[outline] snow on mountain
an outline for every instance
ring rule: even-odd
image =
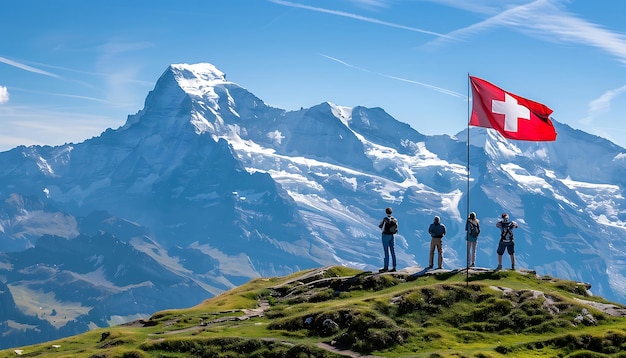
[[[626,167],[622,159],[625,150],[608,141],[573,129],[555,121],[559,137],[556,142],[544,143],[520,142],[510,142],[489,131],[487,141],[476,141],[484,150],[488,157],[488,172],[481,174],[482,192],[495,200],[529,229],[522,229],[527,246],[537,248],[529,254],[518,255],[539,272],[593,283],[593,291],[623,302],[626,297],[623,260],[624,254],[624,179],[623,172]]]
[[[309,267],[340,264],[375,270],[383,263],[378,225],[389,205],[400,222],[396,243],[399,266],[426,266],[430,239],[426,229],[436,214],[449,230],[444,242],[445,268],[465,267],[465,220],[468,200],[481,221],[478,266],[495,267],[498,232],[494,225],[502,212],[507,212],[521,225],[516,234],[517,266],[536,270],[540,274],[591,282],[593,292],[615,301],[626,303],[626,245],[623,238],[626,227],[624,192],[626,150],[604,140],[556,122],[558,141],[545,143],[509,141],[489,129],[469,129],[469,179],[467,129],[455,135],[425,136],[378,108],[346,107],[326,102],[310,108],[287,111],[269,106],[237,83],[227,81],[225,75],[212,64],[179,64],[168,67],[146,98],[145,105],[122,126],[80,143],[54,147],[19,147],[0,154],[0,198],[6,203],[0,212],[1,250],[35,252],[39,236],[47,235],[71,241],[86,237],[97,238],[78,255],[89,262],[105,249],[95,243],[112,235],[150,263],[157,263],[176,281],[204,291],[192,297],[198,301],[255,277],[282,275]],[[135,268],[134,283],[145,282],[144,298],[173,286],[150,275],[158,268],[147,271]],[[104,316],[150,314],[166,303],[167,296],[132,311],[110,304]],[[14,256],[8,255],[1,264],[9,289]],[[128,284],[109,279],[105,281],[127,293]],[[109,271],[82,272],[80,277],[95,278]],[[16,198],[30,198],[32,204],[16,206]],[[53,284],[42,290],[58,290]]]

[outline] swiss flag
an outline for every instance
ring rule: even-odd
[[[470,76],[472,88],[473,106],[469,125],[495,129],[506,138],[517,140],[538,141],[555,141],[557,133],[549,117],[553,111],[545,105],[524,98],[504,90],[486,81],[476,77]]]

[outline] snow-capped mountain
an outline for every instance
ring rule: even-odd
[[[626,304],[625,186],[626,150],[607,141],[556,122],[558,141],[546,143],[512,142],[487,129],[473,128],[466,130],[454,136],[425,136],[378,108],[345,107],[326,102],[297,112],[273,108],[236,83],[227,81],[223,73],[212,64],[171,64],[148,95],[143,110],[129,117],[125,125],[83,142],[55,147],[19,147],[0,154],[0,215],[0,281],[15,301],[14,311],[32,315],[31,307],[61,305],[71,301],[62,292],[60,273],[108,298],[107,305],[98,305],[94,295],[80,299],[81,314],[75,313],[76,321],[99,325],[115,316],[134,317],[204,299],[254,278],[287,274],[305,268],[337,264],[377,270],[383,262],[378,224],[389,205],[400,222],[396,245],[399,267],[426,266],[430,239],[426,229],[437,214],[449,231],[444,241],[445,268],[465,267],[465,222],[468,201],[482,223],[477,266],[495,267],[499,232],[494,225],[503,211],[520,224],[516,234],[517,267],[537,270],[538,274],[590,282],[592,293]],[[130,305],[113,294],[130,297],[141,286],[141,304]],[[40,291],[28,304],[21,304],[14,297]],[[16,322],[16,316],[0,317],[0,321]],[[175,296],[179,288],[184,300]]]

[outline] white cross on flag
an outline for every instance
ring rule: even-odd
[[[495,129],[506,138],[517,140],[538,141],[554,141],[557,134],[549,117],[553,111],[545,105],[529,100],[506,91],[484,80],[470,76],[472,88],[472,98],[473,106],[469,125]]]

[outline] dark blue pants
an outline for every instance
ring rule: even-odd
[[[389,268],[389,257],[391,254],[392,262],[392,268],[396,269],[396,262],[395,247],[394,235],[390,234],[382,234],[382,241],[384,252],[384,268],[387,269]]]

